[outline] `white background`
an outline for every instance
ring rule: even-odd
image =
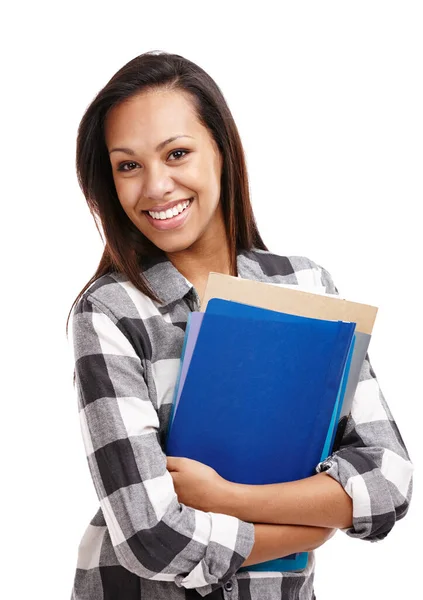
[[[261,234],[273,253],[306,255],[329,270],[342,295],[380,306],[370,350],[374,370],[416,466],[414,499],[407,515],[380,544],[354,540],[340,532],[317,552],[316,591],[319,600],[416,597],[421,578],[418,557],[421,553],[422,459],[422,243],[423,35],[422,3],[404,1],[302,2],[117,2],[21,3],[3,13],[1,145],[3,306],[2,450],[2,546],[7,558],[1,585],[4,598],[69,599],[79,541],[98,504],[84,453],[72,380],[72,361],[64,325],[73,299],[93,274],[101,257],[102,243],[77,184],[74,168],[76,129],[84,111],[97,92],[125,62],[147,50],[165,50],[185,56],[207,70],[222,89],[240,131],[247,157],[253,204]]]

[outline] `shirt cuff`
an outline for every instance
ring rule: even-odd
[[[175,584],[179,587],[184,587],[188,589],[194,588],[201,596],[205,596],[224,584],[234,575],[248,557],[253,549],[255,538],[254,524],[240,520],[232,516],[215,513],[209,513],[212,519],[212,526],[211,533],[204,557],[188,575],[178,575],[175,580]]]

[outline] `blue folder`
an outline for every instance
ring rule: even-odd
[[[168,432],[167,455],[190,457],[212,466],[226,479],[241,483],[261,484],[297,480],[313,474],[315,466],[322,458],[325,446],[330,447],[329,434],[340,408],[342,386],[351,353],[355,324],[300,317],[227,301],[211,300],[205,313],[178,406]],[[307,552],[245,568],[249,570],[285,570],[305,567]]]
[[[271,310],[217,298],[209,299],[206,313],[216,315],[246,317],[269,320],[279,320],[287,322],[293,322],[298,321],[298,316]],[[342,407],[348,381],[348,377],[355,345],[355,335],[353,335],[338,394],[325,442],[320,459],[321,462],[328,457],[331,452]],[[183,355],[184,353],[188,335],[184,341]]]

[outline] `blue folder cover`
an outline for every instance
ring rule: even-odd
[[[315,465],[319,462],[336,405],[355,327],[353,323],[334,322],[295,316],[224,301],[232,305],[231,310],[239,310],[237,318],[213,314],[206,310],[179,404],[167,439],[167,455],[191,457],[213,467],[225,478],[242,483],[270,483],[299,479],[313,474]],[[281,561],[270,561],[256,566],[257,570],[271,570],[269,564],[275,565],[273,570],[284,570],[283,566],[275,566]],[[215,301],[209,301],[212,310]]]
[[[206,314],[212,314],[226,316],[248,317],[269,320],[281,320],[287,322],[293,322],[298,321],[298,316],[253,306],[233,301],[230,301],[217,298],[209,299],[207,307]],[[355,345],[355,334],[352,339],[339,390],[326,438],[320,459],[320,462],[330,455],[343,402],[348,381],[348,377]],[[183,353],[184,353],[186,343],[185,339]],[[186,334],[189,335],[189,330]]]

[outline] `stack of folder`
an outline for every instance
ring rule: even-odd
[[[200,312],[191,312],[188,319],[178,379],[167,434],[166,455],[187,457],[209,465],[228,481],[245,484],[270,484],[297,480],[313,475],[317,464],[329,456],[336,448],[345,426],[369,344],[377,311],[376,307],[345,300],[337,296],[302,291],[298,286],[288,286],[257,282],[211,272]],[[303,552],[240,569],[263,571],[289,571],[302,569],[307,565],[308,553]]]

